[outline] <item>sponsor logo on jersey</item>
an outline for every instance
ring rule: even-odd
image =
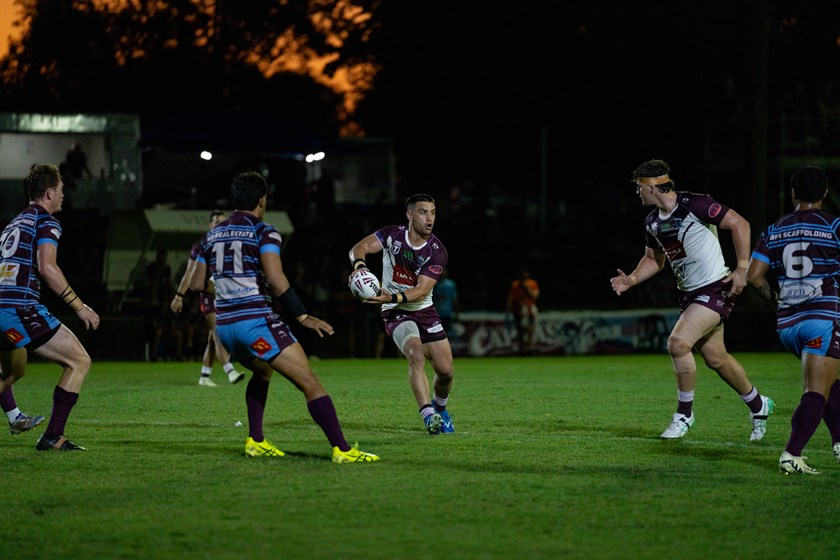
[[[251,344],[250,343],[250,348],[257,352],[261,356],[271,349],[271,345],[267,342],[261,337]]]
[[[416,281],[417,279],[416,275],[409,270],[402,266],[395,266],[393,272],[393,280],[399,284],[409,285],[412,286],[416,285]]]
[[[666,254],[667,258],[671,261],[675,261],[686,257],[685,247],[680,244],[675,246],[669,247],[666,250]]]
[[[13,344],[18,344],[24,337],[17,331],[13,327],[4,332],[4,334],[9,341]]]
[[[805,347],[808,348],[820,348],[822,345],[822,337],[818,337],[816,338],[811,340],[805,343]]]
[[[14,284],[18,274],[19,267],[19,263],[2,263],[0,266],[0,284]]]
[[[439,265],[431,265],[429,268],[430,272],[431,272],[438,275],[443,273],[443,267]]]
[[[709,207],[708,212],[709,217],[713,218],[715,217],[721,212],[722,208],[720,204],[718,203],[714,203]]]

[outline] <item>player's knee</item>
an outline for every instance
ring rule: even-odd
[[[77,373],[85,376],[89,371],[92,364],[92,360],[89,354],[82,347],[74,353],[74,355],[68,360],[68,366]]]
[[[403,346],[402,350],[409,363],[419,364],[420,366],[424,366],[425,362],[425,354],[421,343],[419,343],[419,338],[414,338],[412,339],[408,339]]]
[[[678,358],[691,353],[691,345],[684,339],[674,335],[668,337],[667,345],[667,349],[672,358]]]
[[[447,384],[451,383],[454,377],[454,371],[450,368],[451,369],[436,370],[436,374],[439,379],[443,382]]]
[[[727,363],[730,357],[727,353],[716,353],[714,354],[709,354],[703,355],[704,362],[707,367],[715,371],[718,371],[724,367]]]

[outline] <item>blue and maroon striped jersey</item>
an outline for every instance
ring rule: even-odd
[[[51,243],[57,246],[62,231],[59,222],[40,205],[32,204],[10,221],[0,235],[0,307],[23,307],[40,302],[41,284],[38,274],[37,254],[38,246],[44,243]]]
[[[779,286],[778,313],[777,326],[780,330],[801,321],[811,319],[836,320],[840,318],[838,280],[840,272],[840,218],[815,208],[790,212],[762,232],[752,254],[752,258],[767,263],[777,279]]]

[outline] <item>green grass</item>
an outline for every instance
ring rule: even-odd
[[[312,363],[335,402],[347,439],[383,457],[379,464],[335,465],[329,461],[329,444],[309,416],[302,395],[278,375],[272,382],[265,423],[266,436],[288,454],[282,459],[248,459],[242,453],[246,436],[245,383],[231,387],[217,368],[218,388],[198,387],[196,363],[95,363],[68,424],[67,436],[90,450],[82,453],[37,453],[32,446],[44,427],[16,437],[0,434],[5,520],[0,529],[0,558],[30,559],[341,558],[401,559],[716,558],[836,557],[839,469],[832,456],[827,430],[821,425],[806,449],[810,465],[823,471],[821,476],[782,476],[776,468],[802,388],[798,360],[786,354],[738,354],[755,384],[778,402],[764,441],[751,444],[748,408],[715,374],[701,365],[695,402],[696,426],[683,440],[663,441],[658,437],[675,410],[676,390],[667,355],[631,356],[459,359],[450,407],[457,434],[434,437],[426,436],[408,387],[406,366],[402,360],[327,360]],[[23,411],[48,415],[59,366],[35,362],[14,392]]]

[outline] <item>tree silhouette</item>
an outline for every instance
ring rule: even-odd
[[[129,2],[116,7],[103,1],[17,0],[27,32],[10,46],[8,55],[0,61],[3,106],[9,112],[133,112],[150,119],[162,112],[181,110],[242,110],[286,112],[326,133],[354,131],[361,136],[364,131],[353,120],[356,107],[371,88],[378,66],[365,47],[376,26],[372,15],[377,2],[370,0],[309,0],[305,2],[282,2],[278,0],[165,0],[154,2]]]

